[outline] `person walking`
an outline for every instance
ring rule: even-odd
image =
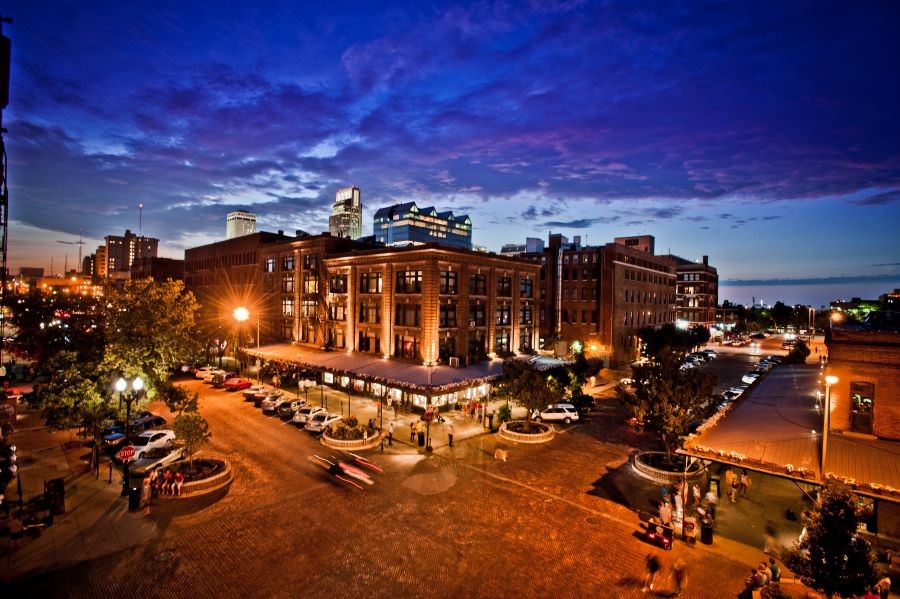
[[[394,430],[394,422],[390,420],[387,431],[388,443],[389,446],[392,446],[392,438]]]
[[[418,439],[418,447],[425,447],[425,427],[424,422],[420,419],[415,425],[415,433]]]
[[[659,559],[657,555],[653,553],[650,553],[645,556],[646,573],[643,584],[642,592],[646,593],[649,590],[653,591],[655,579],[661,568]]]
[[[453,447],[453,439],[455,432],[452,422],[447,422],[446,428],[448,437],[449,444],[448,442],[449,447]]]
[[[678,558],[672,568],[672,576],[674,580],[675,586],[674,596],[679,596],[687,586],[687,565],[682,558]]]
[[[659,509],[660,520],[664,526],[672,526],[672,509],[670,504],[667,500],[661,502]]]
[[[746,469],[744,469],[739,480],[738,491],[738,495],[741,496],[746,497],[747,492],[751,485],[752,485],[752,481]]]
[[[416,438],[416,432],[415,421],[410,421],[410,442],[415,442]]]

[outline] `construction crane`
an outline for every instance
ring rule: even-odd
[[[57,240],[58,244],[59,243],[70,245],[78,245],[78,262],[76,268],[80,273],[82,266],[82,247],[84,243],[80,236],[78,241],[69,241]]]

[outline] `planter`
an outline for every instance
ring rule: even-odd
[[[635,471],[647,478],[661,483],[672,484],[685,480],[690,483],[696,482],[702,479],[706,473],[706,466],[699,460],[692,463],[686,475],[683,469],[675,470],[669,470],[651,465],[652,458],[656,456],[664,456],[665,452],[643,452],[635,455],[632,461],[632,465]]]
[[[347,451],[352,451],[370,449],[381,445],[382,435],[375,434],[367,439],[341,440],[329,437],[327,429],[320,438],[320,442],[326,446],[335,449]]]
[[[550,441],[554,437],[555,433],[552,426],[544,423],[532,423],[533,426],[541,427],[542,431],[535,433],[525,433],[509,430],[505,421],[500,427],[498,432],[499,436],[507,440],[519,443],[542,443]]]
[[[206,479],[198,480],[184,483],[180,495],[159,495],[159,499],[182,499],[211,493],[227,486],[234,480],[234,473],[230,463],[226,460],[216,458],[216,461],[222,462],[224,466],[223,470]]]

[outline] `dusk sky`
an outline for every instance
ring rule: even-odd
[[[655,234],[658,250],[696,259],[707,254],[723,280],[762,285],[781,279],[846,283],[862,276],[887,291],[900,277],[900,2],[704,2],[658,3],[598,2],[196,2],[182,0],[170,3],[7,1],[2,8],[13,51],[10,106],[3,113],[10,185],[10,269],[35,265],[61,272],[66,255],[73,268],[79,248],[56,241],[85,239],[84,254],[127,229],[160,239],[160,256],[183,258],[184,249],[225,238],[225,213],[242,208],[257,213],[259,230],[324,232],[336,188],[355,184],[363,190],[364,234],[371,234],[374,210],[403,200],[469,214],[474,224],[473,242],[492,250],[553,232],[601,245],[620,235]]]

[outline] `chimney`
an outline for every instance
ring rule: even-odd
[[[704,266],[708,266],[708,256],[706,255],[705,254],[702,258],[702,262]]]

